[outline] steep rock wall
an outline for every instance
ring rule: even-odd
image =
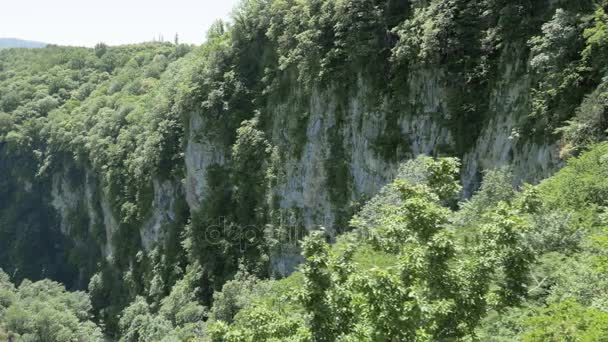
[[[387,158],[376,151],[374,143],[394,121],[386,119],[391,109],[388,100],[372,99],[377,95],[362,76],[345,100],[341,100],[334,89],[313,89],[303,105],[291,98],[271,103],[265,110],[270,113],[270,127],[266,133],[271,143],[281,151],[282,161],[277,184],[270,192],[279,198],[282,225],[299,225],[312,229],[322,226],[333,232],[344,228],[345,221],[338,220],[338,216],[351,205],[372,196],[394,176],[400,162],[420,154],[445,155],[444,149],[454,144],[453,133],[446,121],[454,114],[449,111],[450,92],[447,77],[440,69],[420,68],[412,71],[408,79],[408,89],[402,100],[407,104],[396,119],[401,137],[396,151],[400,151],[398,158]],[[531,83],[526,71],[528,58],[521,46],[505,49],[501,58],[499,76],[492,84],[488,118],[471,148],[461,155],[462,169],[463,197],[469,197],[479,184],[484,170],[507,166],[511,168],[514,175],[514,187],[523,182],[536,182],[548,176],[560,166],[557,141],[539,142],[520,138],[517,130],[520,122],[530,111],[529,98]],[[205,199],[206,168],[214,164],[226,164],[229,160],[229,146],[218,146],[197,134],[204,130],[204,121],[199,114],[191,114],[190,131],[186,152],[186,194],[192,210],[196,210]],[[344,173],[347,189],[335,188],[329,181],[327,161],[334,163],[344,162],[348,172]],[[297,136],[292,128],[301,125],[304,116],[305,137]],[[347,190],[347,195],[336,201],[335,192]],[[299,152],[293,152],[298,144],[302,145]],[[341,155],[334,155],[336,149],[340,150]]]
[[[280,164],[275,185],[268,189],[268,195],[278,199],[272,224],[295,228],[302,227],[308,230],[323,227],[333,234],[347,229],[348,219],[358,205],[372,196],[393,178],[400,163],[419,154],[445,155],[444,150],[455,144],[453,132],[446,123],[452,114],[449,109],[450,91],[446,74],[442,70],[418,67],[408,75],[407,88],[401,99],[404,104],[395,117],[389,118],[392,109],[388,98],[376,98],[377,93],[361,74],[346,96],[337,94],[339,89],[314,89],[303,99],[295,100],[299,88],[292,89],[292,96],[269,102],[266,108],[268,124],[265,133],[268,139],[280,152]],[[462,155],[462,169],[463,197],[469,197],[479,184],[483,170],[506,166],[513,168],[515,186],[522,182],[535,182],[549,175],[560,166],[557,142],[542,142],[520,139],[517,129],[521,118],[529,113],[530,80],[526,72],[527,56],[521,48],[506,48],[501,57],[499,77],[492,84],[488,119],[472,147]],[[176,220],[176,202],[185,199],[191,212],[197,212],[209,198],[208,172],[210,167],[230,165],[231,146],[206,135],[210,128],[203,112],[187,114],[189,122],[184,151],[184,179],[162,180],[154,177],[152,207],[139,230],[142,248],[148,251],[162,241],[167,228]],[[114,255],[113,236],[120,227],[120,220],[112,210],[109,199],[90,170],[85,169],[78,180],[64,172],[53,175],[52,204],[60,215],[62,232],[81,242],[87,240],[72,232],[73,219],[80,214],[87,223],[88,235],[94,236],[101,254],[106,259]],[[272,260],[273,269],[281,274],[289,274],[300,260],[296,249],[288,248]],[[399,140],[394,150],[395,156],[379,153],[375,145],[392,125],[397,125]],[[339,172],[327,166],[338,162]]]
[[[77,281],[79,289],[86,287],[86,283],[96,268],[96,264],[103,259],[112,261],[116,252],[116,236],[120,229],[130,229],[130,227],[122,227],[120,220],[112,209],[110,197],[105,191],[91,169],[87,168],[80,170],[71,165],[67,170],[55,173],[52,177],[51,204],[58,214],[61,233],[70,238],[74,244],[78,259],[76,263],[80,269],[80,277]],[[168,229],[177,222],[180,211],[177,203],[185,196],[181,182],[177,180],[161,180],[156,177],[153,181],[153,198],[149,216],[139,228],[139,236],[142,250],[149,252],[156,246],[163,241]]]

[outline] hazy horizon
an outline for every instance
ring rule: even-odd
[[[4,3],[0,15],[0,38],[13,38],[50,44],[91,47],[100,42],[112,45],[120,45],[146,42],[163,37],[165,41],[173,41],[176,34],[178,34],[180,42],[198,44],[204,41],[205,33],[213,22],[218,19],[226,19],[239,0],[226,0],[218,1],[174,0],[168,4],[159,0],[108,0],[101,2],[90,2],[85,4],[82,0],[57,0],[52,2],[36,0],[21,0]]]

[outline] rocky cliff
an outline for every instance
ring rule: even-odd
[[[340,215],[348,215],[351,206],[373,196],[383,186],[392,180],[400,163],[421,154],[432,155],[445,155],[454,144],[453,134],[446,122],[453,113],[449,112],[450,91],[445,74],[438,70],[421,69],[412,72],[408,79],[407,90],[401,100],[408,105],[394,117],[389,119],[388,99],[371,99],[376,93],[362,76],[358,77],[351,93],[341,99],[334,89],[315,89],[300,103],[295,104],[290,96],[267,106],[268,120],[267,139],[282,152],[276,181],[265,191],[276,199],[279,215],[273,218],[285,226],[304,226],[308,230],[323,227],[331,231],[345,230],[345,220],[338,222]],[[501,72],[488,93],[491,115],[469,149],[462,154],[462,169],[463,197],[469,196],[477,187],[485,170],[508,166],[513,170],[515,187],[523,182],[534,183],[548,176],[561,165],[557,139],[539,142],[522,139],[518,132],[520,122],[530,111],[530,78],[526,71],[529,56],[520,49],[505,49],[501,56]],[[208,196],[208,169],[230,163],[231,147],[204,134],[209,130],[203,113],[188,113],[189,126],[183,151],[185,179],[154,179],[150,213],[139,229],[142,246],[148,251],[164,237],[165,229],[175,220],[176,202],[185,199],[191,212],[199,211],[205,201],[213,201]],[[110,208],[109,201],[90,170],[85,170],[83,179],[75,180],[64,173],[57,173],[53,178],[53,206],[60,215],[62,232],[70,236],[70,219],[74,212],[85,210],[91,233],[95,226],[102,226],[105,238],[100,241],[101,254],[108,258],[112,256],[112,234],[119,229],[119,220]],[[394,155],[384,156],[373,146],[390,125],[396,125],[400,138],[391,151]],[[336,188],[330,183],[326,161],[338,158],[344,162],[345,171],[339,175],[346,188]],[[277,266],[283,274],[292,271],[297,258],[287,265]],[[332,191],[342,191],[337,200]],[[292,152],[297,144],[301,144],[297,153]],[[337,148],[341,155],[334,155]]]
[[[550,1],[316,1],[292,2],[244,2],[232,26],[217,22],[204,45],[196,48],[168,43],[86,49],[52,47],[33,51],[0,52],[0,153],[0,169],[10,176],[0,182],[0,233],[7,237],[0,241],[0,266],[30,264],[32,268],[13,266],[18,277],[40,278],[45,273],[84,289],[94,273],[100,299],[112,291],[163,297],[189,264],[200,264],[204,272],[203,301],[211,302],[212,294],[241,267],[262,276],[289,275],[300,261],[297,242],[306,232],[323,227],[332,237],[349,230],[349,220],[359,207],[393,179],[400,164],[419,155],[458,157],[461,161],[462,199],[477,190],[485,170],[510,167],[514,186],[544,179],[562,166],[564,152],[581,147],[563,130],[588,117],[580,114],[603,79],[583,52],[592,47],[583,34],[595,26],[592,2]],[[21,258],[19,243],[37,235],[45,257]],[[36,225],[22,219],[39,214]],[[598,128],[594,137],[601,140],[605,131]]]

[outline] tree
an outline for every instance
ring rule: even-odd
[[[47,280],[32,283],[26,279],[18,288],[13,287],[8,280],[8,276],[0,270],[0,327],[8,330],[8,335],[17,334],[24,341],[58,342],[63,341],[105,341],[100,328],[91,321],[91,313],[92,307],[88,296],[82,292],[67,292],[63,286],[57,283]]]
[[[342,335],[352,339],[391,340],[409,341],[457,339],[473,335],[476,327],[489,308],[517,305],[525,293],[531,255],[524,245],[523,234],[527,226],[517,211],[505,203],[500,204],[497,209],[486,213],[478,229],[480,245],[467,253],[459,253],[455,240],[447,228],[451,210],[442,206],[442,199],[450,198],[459,191],[455,178],[458,163],[447,160],[427,160],[425,164],[430,173],[425,184],[415,185],[404,180],[398,180],[392,185],[401,196],[400,201],[380,207],[381,217],[375,222],[378,226],[365,241],[380,252],[394,255],[399,261],[395,267],[357,272],[347,251],[341,262],[337,262],[321,233],[314,233],[305,240],[303,251],[306,261],[302,270],[305,279],[302,295],[303,306],[310,315],[310,331],[317,341],[331,341]],[[350,320],[351,324],[337,324],[345,314]]]
[[[303,267],[303,272],[305,279],[301,299],[304,307],[311,315],[310,327],[315,341],[331,341],[335,340],[335,318],[334,313],[328,302],[327,293],[332,285],[331,273],[329,269],[329,258],[330,248],[325,242],[325,238],[322,232],[313,232],[305,241],[303,245],[303,255],[306,261]]]
[[[560,303],[554,303],[545,309],[541,309],[536,316],[526,319],[525,323],[527,330],[522,337],[522,341],[527,342],[556,341],[604,341],[608,339],[608,313],[593,308],[585,307],[577,303],[573,300],[567,300]]]

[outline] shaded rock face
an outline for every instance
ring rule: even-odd
[[[501,57],[502,63],[502,73],[497,84],[491,93],[490,105],[491,119],[486,125],[472,150],[463,157],[463,164],[462,179],[465,191],[463,196],[470,197],[472,193],[479,185],[480,179],[479,175],[482,171],[506,166],[510,167],[514,176],[514,186],[527,182],[534,183],[549,176],[559,168],[562,164],[559,158],[559,147],[557,141],[540,143],[523,139],[517,129],[519,121],[530,112],[530,93],[531,81],[526,72],[527,58],[518,48],[511,49],[507,48]]]
[[[188,133],[186,150],[184,155],[186,172],[185,187],[186,200],[191,210],[195,210],[200,209],[201,204],[205,197],[207,186],[207,171],[210,166],[215,165],[224,165],[226,162],[226,148],[220,145],[214,144],[199,133],[203,130],[206,123],[202,116],[198,114],[190,114],[189,125],[190,129]]]
[[[112,258],[115,252],[113,237],[120,228],[120,220],[116,216],[111,207],[110,200],[88,168],[81,177],[77,179],[66,173],[56,173],[53,177],[51,193],[52,197],[52,205],[58,213],[62,233],[73,238],[76,243],[94,242],[97,246],[89,246],[89,248],[99,248],[102,256],[108,259]],[[178,199],[184,196],[182,187],[179,181],[173,180],[160,180],[156,178],[153,181],[153,190],[154,196],[149,217],[139,229],[142,248],[147,251],[151,250],[158,242],[162,241],[165,232],[165,228],[176,222],[176,205]],[[74,229],[85,230],[82,232],[74,232]],[[82,218],[74,223],[74,218]],[[90,237],[94,241],[84,241]],[[84,223],[87,227],[81,227]]]
[[[51,203],[59,215],[60,219],[60,229],[63,234],[73,237],[83,234],[77,234],[73,229],[84,229],[85,235],[93,235],[95,227],[102,227],[104,238],[98,241],[100,250],[103,256],[107,257],[111,257],[113,253],[112,238],[114,232],[118,229],[118,225],[117,221],[112,214],[107,198],[100,193],[97,183],[91,172],[87,170],[85,173],[76,179],[71,175],[66,172],[56,173],[53,176],[52,189],[51,191],[52,199]],[[78,243],[85,243],[79,237],[77,242]],[[87,227],[77,227],[84,223]],[[84,218],[84,220],[73,221],[79,218]]]

